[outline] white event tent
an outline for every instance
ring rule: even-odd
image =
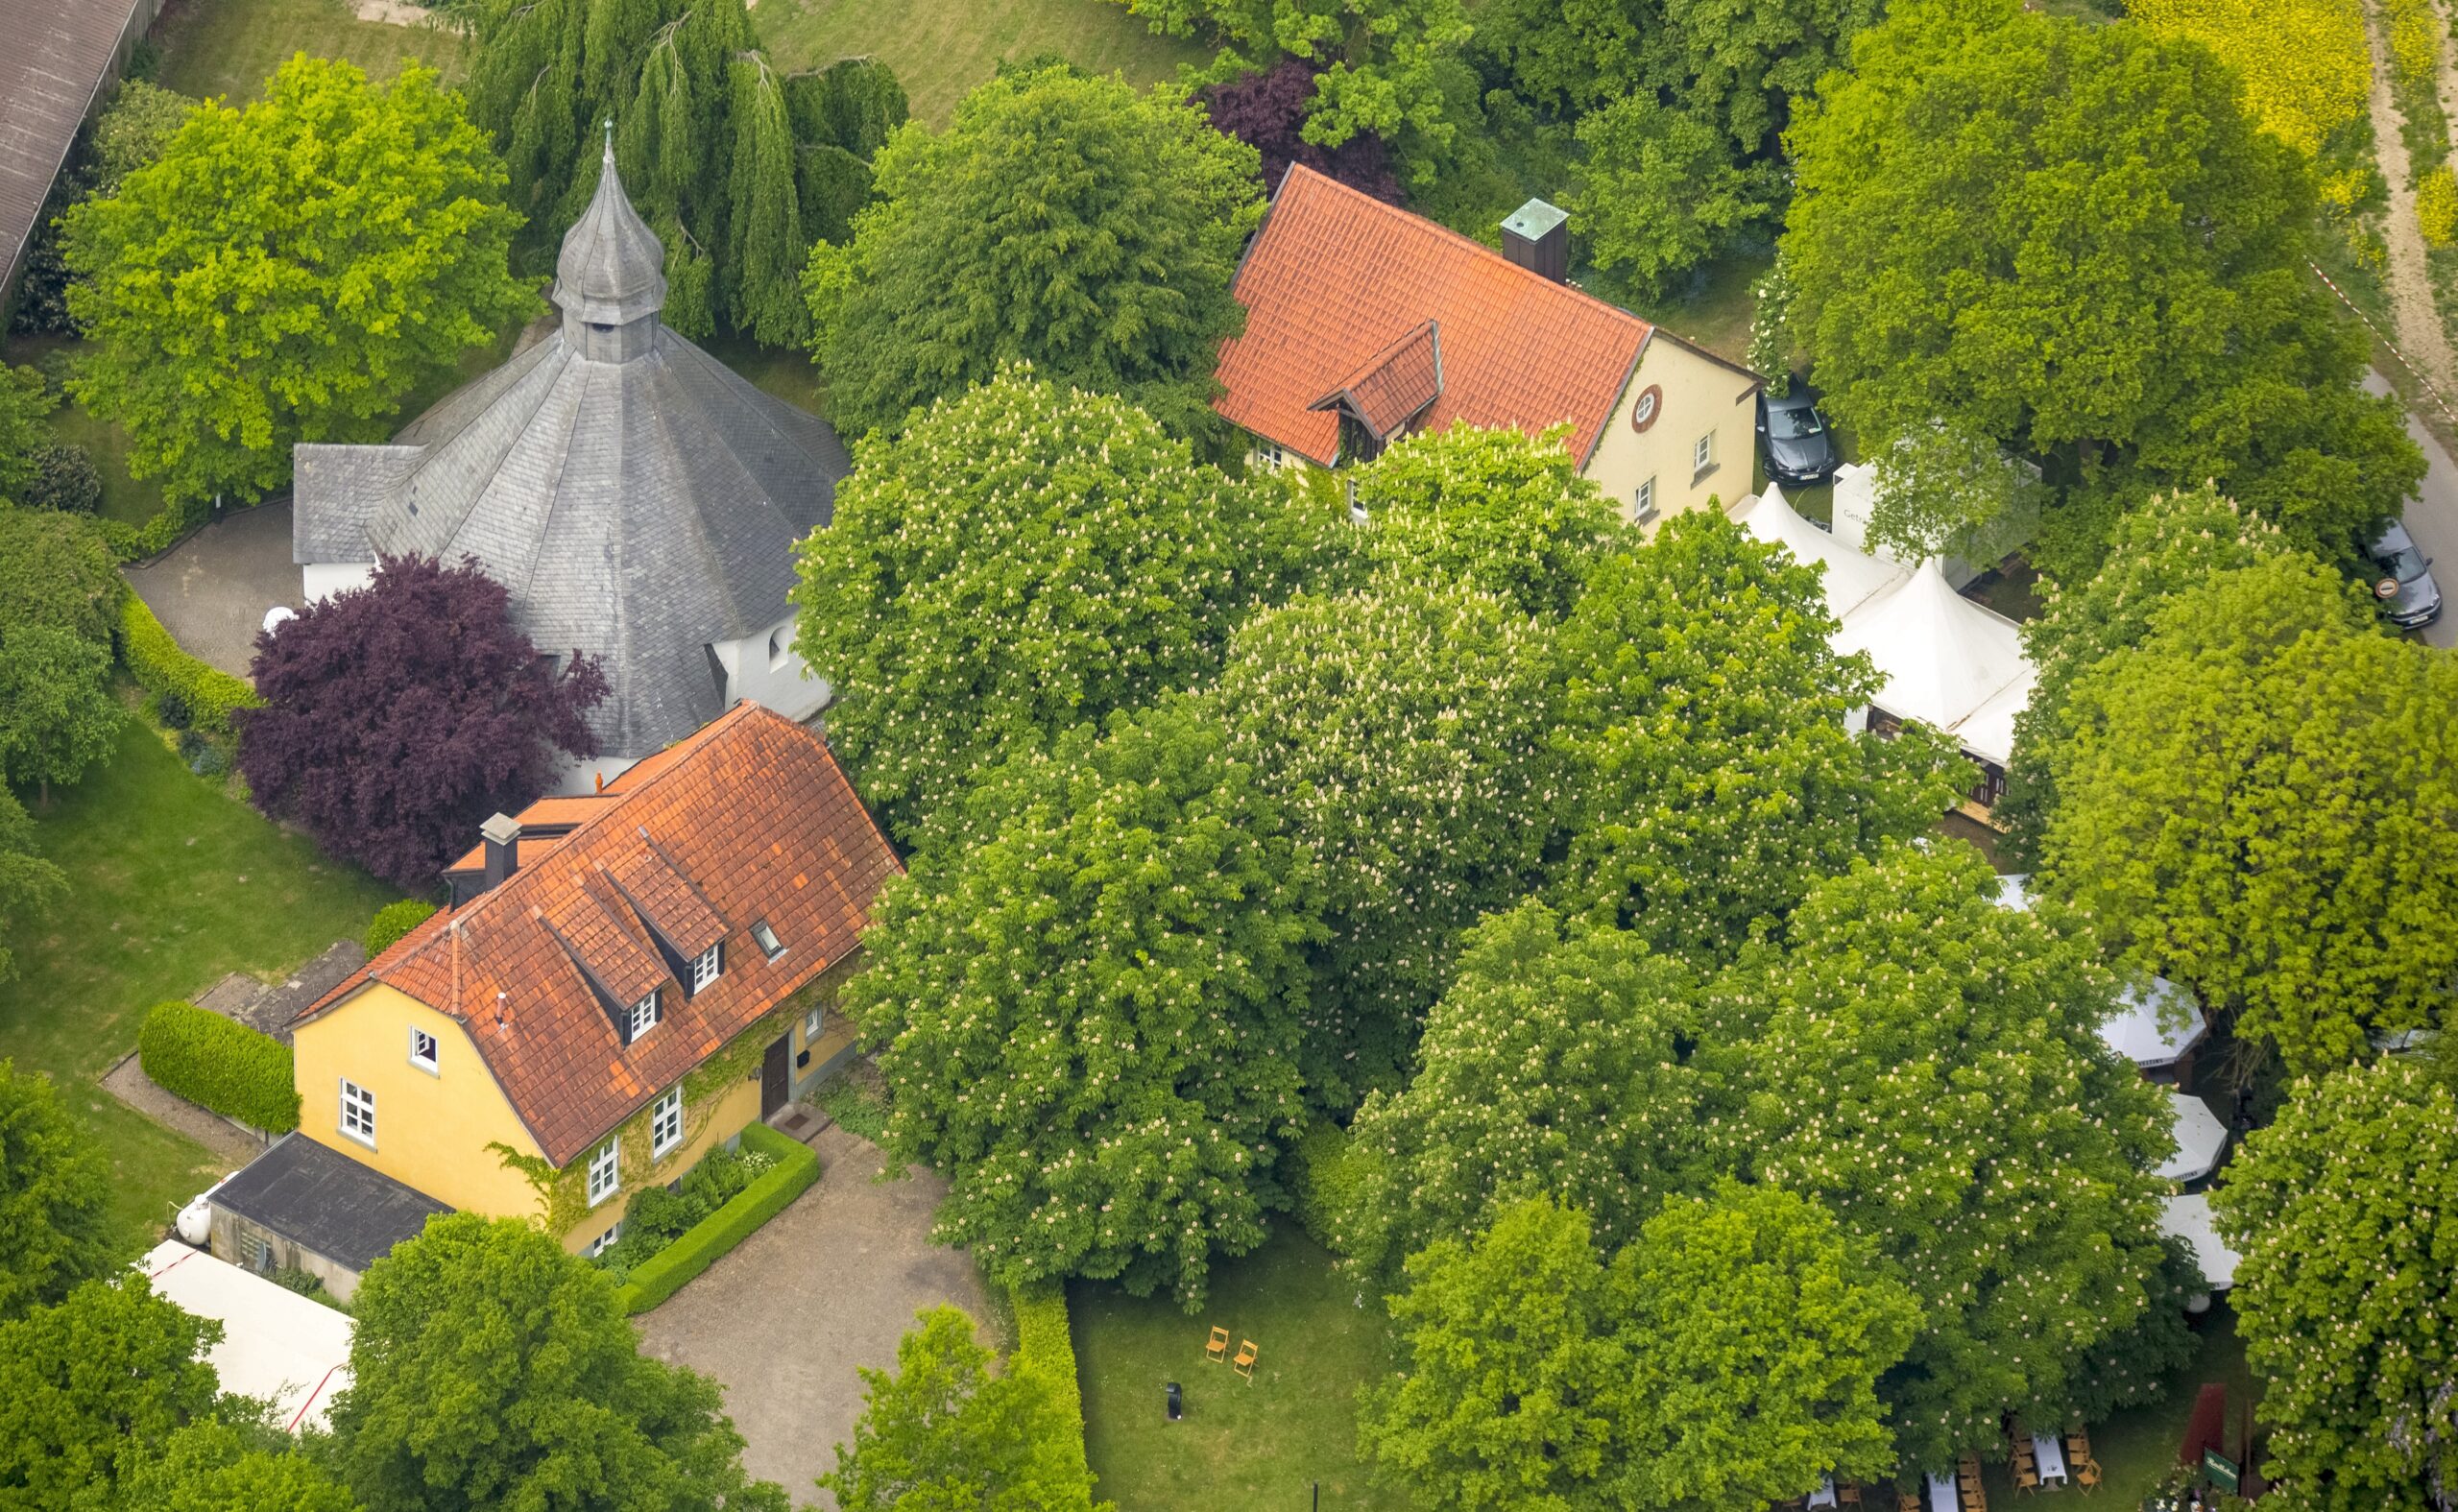
[[[2240,1258],[2219,1236],[2206,1194],[2197,1193],[2168,1197],[2159,1226],[2162,1234],[2184,1240],[2193,1252],[2203,1275],[2213,1292],[2231,1288]]]
[[[2164,977],[2153,976],[2146,989],[2126,989],[2116,1015],[2099,1025],[2098,1035],[2110,1049],[2147,1073],[2168,1069],[2205,1038],[2209,1025],[2193,996]],[[2019,912],[2030,907],[2026,874],[1999,877],[1999,902]]]
[[[174,1239],[165,1239],[145,1256],[136,1267],[147,1274],[155,1291],[188,1313],[221,1322],[225,1335],[205,1356],[226,1391],[275,1402],[281,1422],[295,1433],[303,1425],[323,1427],[330,1399],[349,1383],[349,1358],[352,1328],[350,1316]]]
[[[2172,1108],[2173,1131],[2179,1151],[2158,1167],[2158,1175],[2182,1182],[2192,1182],[2207,1176],[2216,1166],[2228,1141],[2228,1129],[2202,1099],[2171,1089],[2167,1092]]]

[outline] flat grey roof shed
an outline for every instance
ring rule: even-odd
[[[302,1135],[292,1132],[209,1194],[209,1202],[353,1271],[361,1271],[404,1240],[419,1236],[430,1215],[453,1212],[448,1206]]]

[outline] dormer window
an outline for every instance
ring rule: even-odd
[[[723,945],[720,941],[692,961],[690,969],[690,995],[695,996],[715,981],[721,972]]]
[[[660,1020],[660,990],[652,989],[647,995],[633,1005],[630,1015],[631,1030],[630,1038],[636,1041],[657,1025]]]

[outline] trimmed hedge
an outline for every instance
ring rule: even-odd
[[[230,732],[229,716],[234,709],[256,707],[259,701],[252,687],[243,680],[210,666],[182,650],[143,600],[133,592],[126,595],[121,609],[123,651],[131,671],[140,685],[157,695],[175,692],[185,704],[195,726],[219,735]]]
[[[1010,1292],[1017,1332],[1017,1344],[1009,1362],[1019,1378],[1039,1380],[1048,1393],[1057,1429],[1037,1440],[1042,1452],[1051,1457],[1063,1475],[1048,1483],[1092,1484],[1085,1445],[1085,1427],[1076,1357],[1072,1348],[1068,1305],[1062,1287],[1052,1285],[1043,1289]]]
[[[277,1135],[299,1127],[301,1099],[296,1092],[293,1050],[273,1038],[221,1015],[177,1000],[159,1003],[150,1010],[138,1034],[139,1061],[147,1076],[165,1090],[243,1123]]]
[[[707,1219],[676,1237],[670,1244],[633,1270],[617,1294],[626,1313],[639,1313],[660,1305],[803,1193],[819,1179],[820,1165],[816,1153],[801,1142],[755,1121],[740,1132],[744,1146],[774,1158],[779,1163]]]
[[[419,900],[405,900],[385,906],[376,913],[370,926],[364,942],[367,955],[373,960],[437,912],[436,904]]]

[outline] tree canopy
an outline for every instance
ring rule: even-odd
[[[2324,558],[2347,557],[2422,477],[2393,400],[2362,394],[2366,342],[2304,265],[2316,201],[2308,163],[2243,115],[2236,78],[2204,48],[2142,30],[2023,12],[2013,0],[1921,0],[1859,36],[1849,71],[1799,108],[1789,133],[1798,185],[1781,252],[1795,284],[1794,315],[1834,412],[1873,450],[1940,421],[2045,461],[2063,496],[2034,554],[2056,579],[2080,582],[2102,558],[2111,518],[2154,491],[2209,481]]]
[[[1283,1144],[1296,1137],[1305,1108],[1297,1062],[1308,975],[1304,948],[1321,936],[1311,857],[1285,834],[1280,811],[1216,725],[1175,699],[1138,715],[1115,714],[1107,735],[1074,730],[1050,752],[1019,754],[973,794],[978,842],[918,852],[908,875],[882,888],[863,948],[872,964],[846,985],[843,1001],[876,1049],[889,1098],[888,1146],[945,1174],[951,1186],[936,1230],[1009,1286],[1072,1276],[1117,1278],[1139,1296],[1163,1287],[1191,1306],[1201,1296],[1212,1256],[1244,1254],[1262,1242],[1261,1188]]]
[[[21,939],[67,895],[66,877],[60,868],[37,852],[33,821],[14,795],[0,786],[0,984],[16,975],[16,963],[10,942]]]
[[[1720,984],[1704,1041],[1743,1092],[1742,1115],[1714,1124],[1725,1167],[1824,1203],[1918,1299],[1922,1321],[1903,1363],[1881,1385],[1899,1444],[1911,1463],[1935,1465],[2000,1442],[2003,1413],[2057,1422],[2095,1381],[2094,1347],[2131,1333],[2149,1307],[2167,1301],[2158,1199],[2169,1188],[2153,1170],[2171,1150],[2163,1098],[2097,1042],[2095,1026],[2116,1010],[2115,987],[2087,938],[2059,936],[2035,914],[1999,906],[1995,876],[1974,849],[1954,843],[1892,849],[1813,887],[1792,918],[1785,950],[1753,952]]]
[[[990,1374],[991,1352],[974,1340],[974,1320],[956,1308],[943,1305],[919,1313],[920,1328],[908,1331],[899,1342],[895,1373],[862,1367],[866,1404],[851,1448],[838,1444],[836,1468],[819,1479],[844,1512],[905,1512],[940,1508],[969,1512],[1056,1512],[1070,1505],[1091,1507],[1082,1474],[1057,1475],[1040,1444],[1054,1433],[1081,1430],[1052,1408],[1052,1399],[1037,1380],[1016,1370]]]
[[[1315,91],[1316,69],[1301,59],[1287,56],[1269,67],[1207,86],[1200,92],[1212,124],[1218,130],[1257,149],[1261,159],[1261,186],[1267,196],[1275,190],[1292,163],[1299,163],[1387,203],[1401,204],[1402,190],[1382,139],[1370,132],[1360,132],[1336,147],[1321,147],[1302,135]]]
[[[83,640],[108,648],[128,588],[108,544],[90,520],[43,511],[0,508],[0,638],[21,628],[47,626],[72,632]]]
[[[559,668],[513,624],[508,592],[469,560],[449,568],[423,557],[381,560],[369,586],[322,598],[259,638],[252,671],[263,707],[238,711],[239,766],[260,809],[302,825],[323,846],[407,891],[425,891],[491,812],[518,812],[550,785],[561,753],[589,757],[597,747],[585,716],[607,693],[597,663],[574,651]]]
[[[52,783],[71,783],[110,756],[126,715],[110,687],[111,655],[108,643],[95,644],[63,628],[39,625],[0,630],[0,776],[14,783],[35,785],[47,804]]]
[[[127,1478],[127,1505],[142,1512],[359,1512],[359,1503],[318,1459],[292,1444],[280,1428],[253,1429],[215,1418],[201,1418],[170,1434],[158,1450],[138,1462]]]
[[[1189,448],[1121,398],[1082,393],[1016,368],[921,415],[904,437],[873,436],[855,444],[855,470],[837,489],[832,523],[801,547],[797,650],[838,689],[830,732],[873,810],[908,846],[957,823],[967,783],[1004,756],[1044,746],[1060,732],[1192,683],[1216,667],[1228,632],[1257,604],[1276,599],[1339,551],[1346,521],[1265,477],[1236,479],[1192,460]]]
[[[212,1409],[218,1391],[217,1374],[202,1356],[223,1335],[222,1324],[193,1316],[155,1294],[143,1275],[129,1273],[78,1285],[56,1303],[0,1322],[0,1508],[12,1512],[101,1511],[120,1505],[117,1491],[152,1452],[179,1428]]]
[[[1558,429],[1534,437],[1510,429],[1480,430],[1461,421],[1445,430],[1410,435],[1351,473],[1357,505],[1368,514],[1367,552],[1385,574],[1456,581],[1503,597],[1523,612],[1550,621],[1562,619],[1578,599],[1598,561],[1612,547],[1636,545],[1615,508],[1579,470]]]
[[[2040,844],[2045,886],[2077,904],[2139,968],[2168,974],[2235,1018],[2238,1034],[2274,1044],[2293,1068],[2323,1070],[2361,1054],[2368,1035],[2446,1023],[2458,941],[2448,923],[2458,905],[2458,665],[2438,651],[2382,635],[2336,573],[2298,554],[2219,573],[2154,612],[2142,645],[2081,677],[2068,695],[2069,746],[2052,768],[2059,802]]]
[[[11,1061],[0,1061],[0,1321],[25,1315],[30,1309],[59,1304],[78,1284],[114,1272],[116,1239],[108,1213],[109,1181],[107,1164],[61,1106],[50,1078],[35,1071],[19,1072]],[[0,870],[8,865],[0,851]]]
[[[519,217],[502,204],[504,170],[434,71],[413,66],[379,87],[352,64],[299,56],[282,65],[254,104],[198,106],[154,162],[128,175],[114,195],[78,204],[65,218],[70,308],[91,341],[69,389],[94,416],[127,427],[133,475],[160,478],[170,499],[201,499],[226,491],[253,501],[289,479],[294,443],[379,441],[404,396],[536,306],[536,295],[509,275],[506,252]]]
[[[1303,1062],[1309,1092],[1318,1105],[1346,1110],[1370,1087],[1395,1088],[1410,1062],[1418,1022],[1444,983],[1461,930],[1533,885],[1564,797],[1561,763],[1550,748],[1549,645],[1540,628],[1499,599],[1455,587],[1386,583],[1368,592],[1298,598],[1258,615],[1236,634],[1203,703],[1228,732],[1229,749],[1281,803],[1293,838],[1312,855],[1320,878],[1326,936],[1310,950],[1314,967]]]
[[[614,1512],[785,1512],[787,1498],[780,1486],[747,1479],[739,1460],[742,1439],[722,1412],[719,1388],[704,1376],[642,1356],[610,1278],[528,1223],[463,1212],[440,1216],[368,1268],[354,1297],[349,1385],[333,1400],[334,1464],[369,1512],[437,1512],[467,1507],[582,1504]]]
[[[2288,1506],[2323,1512],[2426,1512],[2428,1485],[2458,1482],[2458,1095],[2413,1065],[2394,1060],[2343,1069],[2322,1080],[2299,1080],[2274,1125],[2253,1134],[2237,1152],[2211,1199],[2223,1235],[2241,1257],[2231,1296],[2251,1363],[2266,1380],[2256,1411],[2266,1428],[2266,1470]]]
[[[1703,1019],[1700,985],[1681,962],[1651,954],[1634,933],[1615,928],[1569,924],[1532,900],[1483,920],[1469,935],[1454,978],[1427,1021],[1415,1074],[1403,1091],[1370,1095],[1352,1125],[1353,1200],[1332,1217],[1341,1250],[1369,1272],[1386,1270],[1440,1238],[1481,1233],[1507,1204],[1542,1194],[1582,1211],[1606,1247],[1628,1242],[1669,1196],[1702,1189],[1717,1174],[1703,1131],[1712,1113],[1731,1114],[1715,1078],[1692,1054]]]
[[[1126,396],[1180,436],[1211,434],[1218,344],[1242,329],[1245,313],[1229,291],[1238,259],[1263,210],[1255,149],[1214,131],[1202,111],[1165,88],[1140,94],[1121,80],[1052,68],[995,78],[969,93],[943,132],[908,123],[874,158],[878,201],[856,216],[851,243],[814,248],[807,276],[815,354],[828,384],[831,415],[845,431],[902,427],[910,410],[991,378],[1008,362],[1029,362],[1047,378]]]
[[[1646,545],[1605,559],[1558,636],[1565,684],[1562,738],[1574,757],[1573,834],[1554,890],[1567,908],[1636,929],[1652,947],[1709,962],[1725,957],[1757,923],[1777,924],[1816,879],[1892,840],[1924,831],[1950,802],[1964,765],[1950,744],[1915,726],[1893,741],[1845,730],[1844,716],[1867,704],[1881,683],[1866,658],[1839,659],[1829,647],[1835,626],[1815,570],[1796,564],[1782,548],[1755,541],[1715,510],[1675,516]]]

